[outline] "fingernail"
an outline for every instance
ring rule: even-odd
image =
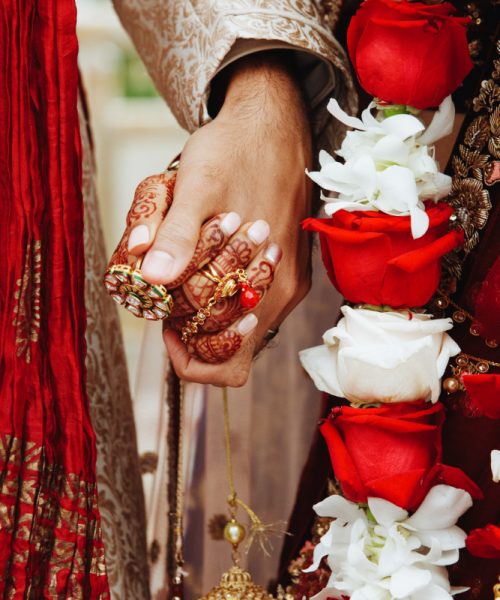
[[[167,281],[174,265],[174,258],[166,252],[158,250],[151,250],[146,256],[142,265],[142,269],[146,277],[148,276]]]
[[[268,237],[270,232],[270,228],[267,222],[263,220],[258,220],[249,228],[248,233],[249,238],[256,244],[260,244],[265,241]]]
[[[130,250],[137,246],[149,243],[149,228],[143,224],[139,225],[132,230],[129,236],[128,245],[128,249]]]
[[[230,212],[223,218],[220,224],[220,227],[223,233],[227,236],[231,235],[240,227],[241,223],[241,217],[235,212]]]
[[[267,248],[264,255],[266,259],[273,263],[275,266],[279,262],[282,256],[282,251],[280,247],[276,244],[272,243]]]
[[[258,322],[257,318],[252,312],[243,318],[239,323],[237,327],[237,331],[243,336],[247,335],[253,330],[254,330]]]

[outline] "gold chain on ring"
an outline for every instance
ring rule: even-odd
[[[221,278],[217,277],[206,268],[202,272],[209,279],[218,285],[213,294],[209,299],[205,307],[200,308],[192,319],[187,321],[181,332],[181,339],[186,344],[192,336],[197,333],[199,329],[210,316],[213,308],[218,301],[223,298],[233,296],[237,291],[241,284],[248,284],[248,278],[244,269],[238,269],[225,275]]]

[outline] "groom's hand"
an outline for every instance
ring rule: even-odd
[[[238,345],[227,352],[228,360],[221,364],[209,364],[198,359],[189,352],[174,330],[166,329],[164,337],[175,371],[184,380],[219,385],[240,386],[247,380],[254,354],[263,346],[267,331],[276,328],[308,291],[310,284],[310,253],[307,239],[300,226],[302,219],[309,215],[311,189],[303,171],[311,163],[311,139],[308,120],[299,88],[286,66],[272,55],[265,54],[239,61],[230,76],[222,108],[215,119],[192,135],[183,150],[172,203],[163,221],[151,222],[147,236],[142,232],[140,245],[130,250],[137,253],[147,251],[142,267],[143,274],[151,283],[174,284],[190,264],[198,242],[203,222],[221,213],[237,213],[244,223],[264,220],[269,225],[268,238],[281,249],[282,257],[272,285],[253,313],[256,318],[244,317]],[[204,347],[209,348],[220,332],[205,334]],[[235,323],[224,323],[228,332],[237,332],[241,319]]]

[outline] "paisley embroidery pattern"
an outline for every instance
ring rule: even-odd
[[[229,51],[238,39],[269,40],[287,44],[314,54],[333,65],[337,73],[335,96],[348,112],[355,113],[355,95],[344,50],[334,38],[329,27],[336,21],[336,7],[341,5],[340,0],[328,0],[324,2],[314,2],[310,0],[185,0],[181,2],[165,2],[161,0],[114,0],[115,7],[125,27],[129,32],[159,91],[165,98],[181,126],[192,132],[210,119],[207,108],[210,83]]]
[[[452,158],[453,182],[449,201],[455,208],[458,222],[465,231],[465,239],[462,256],[455,252],[449,254],[444,262],[445,281],[459,280],[461,273],[461,264],[465,257],[478,245],[481,230],[485,227],[492,207],[491,196],[488,188],[500,180],[500,60],[493,60],[493,70],[491,78],[482,82],[479,94],[473,101],[473,111],[476,115],[466,128],[462,142],[458,146],[458,150]],[[497,44],[497,51],[500,55],[500,40]],[[450,291],[454,291],[452,285]]]

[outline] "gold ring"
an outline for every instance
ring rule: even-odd
[[[201,269],[201,271],[205,277],[206,277],[214,283],[216,284],[220,284],[221,282],[221,278],[216,275],[210,270],[210,266],[208,265]]]

